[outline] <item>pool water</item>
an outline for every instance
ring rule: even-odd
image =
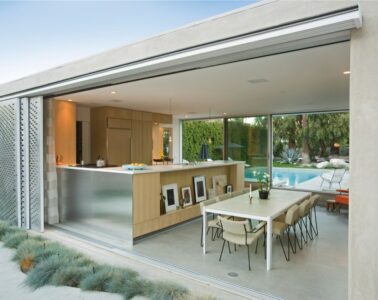
[[[308,169],[282,168],[273,168],[272,173],[273,185],[281,184],[284,183],[290,186],[294,186],[298,184],[314,178],[321,175],[324,171],[320,170]],[[258,174],[267,170],[263,167],[255,167],[253,168],[249,168],[245,170],[245,179],[257,180]]]

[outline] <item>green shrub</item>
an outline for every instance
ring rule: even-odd
[[[189,295],[188,290],[179,285],[175,284],[176,283],[162,282],[154,282],[151,289],[146,290],[146,293],[148,293],[144,295],[148,297],[152,300],[162,300],[160,299],[173,300],[184,299]]]
[[[64,259],[58,255],[52,255],[45,260],[39,263],[32,269],[31,269],[26,278],[26,284],[35,289],[39,288],[45,285],[49,284],[52,277],[58,269],[65,265]]]
[[[80,266],[72,265],[74,266],[69,266],[58,269],[52,277],[50,283],[53,285],[59,286],[63,286],[78,287],[83,278],[87,276],[91,273],[93,272],[93,267],[89,266]]]
[[[80,288],[84,290],[112,292],[113,291],[109,290],[110,282],[115,278],[123,278],[121,277],[130,278],[134,278],[138,275],[136,272],[126,269],[122,269],[116,268],[109,266],[98,266],[100,267],[94,268],[93,272],[84,278],[80,284]]]
[[[17,248],[19,245],[20,244],[27,239],[28,239],[28,234],[24,231],[15,231],[11,230],[11,231],[7,233],[3,236],[2,241],[4,242],[4,246],[5,246],[9,248]]]

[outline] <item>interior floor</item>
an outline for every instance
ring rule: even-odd
[[[207,254],[203,256],[200,241],[201,219],[196,220],[157,234],[141,240],[133,247],[134,252],[189,271],[276,297],[286,299],[347,299],[347,259],[348,237],[348,215],[345,211],[339,212],[329,212],[323,207],[317,207],[319,235],[304,245],[303,250],[297,249],[297,254],[291,254],[290,262],[286,261],[278,239],[273,238],[273,255],[272,259],[273,267],[272,271],[267,271],[262,240],[259,244],[257,255],[254,254],[255,246],[251,251],[251,271],[248,271],[248,263],[246,247],[237,247],[236,251],[231,247],[231,255],[225,247],[222,261],[218,261],[222,243],[222,239],[211,240],[211,234],[207,238]],[[288,245],[284,239],[284,245]]]

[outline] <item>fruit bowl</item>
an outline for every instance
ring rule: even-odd
[[[134,163],[130,164],[126,164],[122,166],[124,168],[122,169],[131,170],[144,170],[146,169],[146,165],[141,163]]]

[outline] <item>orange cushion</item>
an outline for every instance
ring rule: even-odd
[[[347,195],[336,195],[336,199],[335,197],[336,203],[344,204],[345,205],[349,205],[349,196]]]

